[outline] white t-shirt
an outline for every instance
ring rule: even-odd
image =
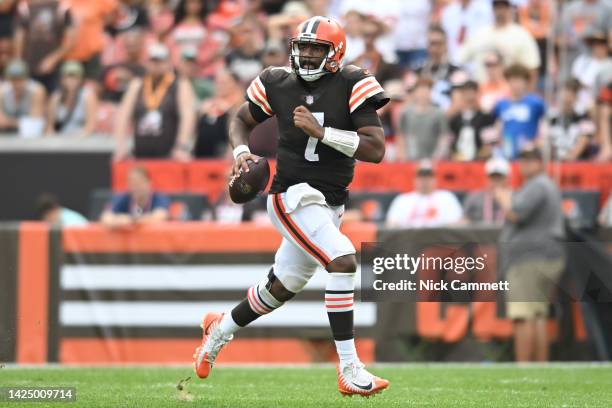
[[[441,24],[447,34],[448,52],[450,62],[454,63],[458,63],[458,55],[460,46],[471,36],[477,31],[485,27],[493,24],[493,16],[491,3],[487,0],[472,0],[465,9],[462,7],[459,1],[455,1],[444,8],[441,16]]]
[[[384,4],[370,0],[343,0],[338,8],[342,16],[346,15],[349,11],[355,11],[361,14],[373,16],[388,26],[390,30],[388,34],[378,37],[375,44],[377,50],[382,54],[384,61],[391,63],[396,61],[396,45],[394,33],[398,24],[399,5],[402,4],[401,0],[385,0]],[[363,44],[359,44],[362,39],[354,39],[348,40],[346,61],[350,61],[360,55],[356,50],[351,50],[351,47],[363,47]]]
[[[416,192],[401,194],[394,199],[387,213],[387,224],[392,226],[403,227],[436,227],[448,225],[458,222],[462,216],[462,208],[455,195],[448,191],[442,190],[436,190],[432,194],[426,195]]]
[[[501,28],[492,25],[487,27],[482,28],[469,37],[467,42],[460,48],[458,56],[460,64],[469,65],[478,81],[482,82],[486,80],[483,59],[487,55],[487,51],[496,50],[502,54],[505,66],[516,64],[520,64],[530,69],[535,69],[539,67],[541,63],[537,44],[531,34],[521,26],[515,23],[511,23]]]

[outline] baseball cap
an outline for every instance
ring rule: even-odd
[[[149,59],[160,60],[166,60],[169,56],[169,52],[168,48],[164,45],[159,43],[152,43],[148,48],[147,52]]]
[[[510,171],[510,167],[508,161],[502,158],[491,158],[486,162],[485,167],[486,174],[489,176],[496,175],[500,175],[507,176]]]
[[[607,43],[608,38],[605,32],[600,30],[595,27],[589,27],[587,30],[586,28],[582,37],[584,42],[589,43]]]
[[[10,79],[24,78],[29,76],[29,70],[27,65],[24,61],[20,60],[12,60],[5,69],[5,76]]]
[[[84,73],[84,69],[81,63],[76,61],[67,61],[62,64],[60,71],[61,75],[77,75],[82,76]]]
[[[434,173],[434,167],[432,162],[428,159],[420,160],[416,172],[417,176],[428,175],[433,175]]]

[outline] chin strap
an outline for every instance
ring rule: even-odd
[[[353,157],[359,145],[360,138],[357,132],[337,129],[329,127],[324,127],[324,136],[321,142],[349,157]]]

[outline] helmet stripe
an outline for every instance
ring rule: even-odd
[[[310,32],[312,34],[316,35],[316,32],[320,23],[321,19],[319,18],[315,18],[315,23],[314,23]]]

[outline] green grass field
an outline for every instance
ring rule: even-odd
[[[417,364],[373,367],[372,371],[391,380],[391,388],[373,398],[342,398],[336,389],[335,369],[331,366],[294,368],[266,368],[216,367],[211,377],[205,381],[196,380],[189,367],[69,368],[56,367],[42,368],[23,368],[8,366],[0,370],[0,387],[67,386],[77,387],[77,403],[14,403],[0,402],[1,407],[126,407],[226,407],[230,408],[322,407],[592,407],[612,407],[612,365],[566,364],[537,365],[531,366],[463,364]],[[190,376],[182,392],[176,388],[180,381]]]

